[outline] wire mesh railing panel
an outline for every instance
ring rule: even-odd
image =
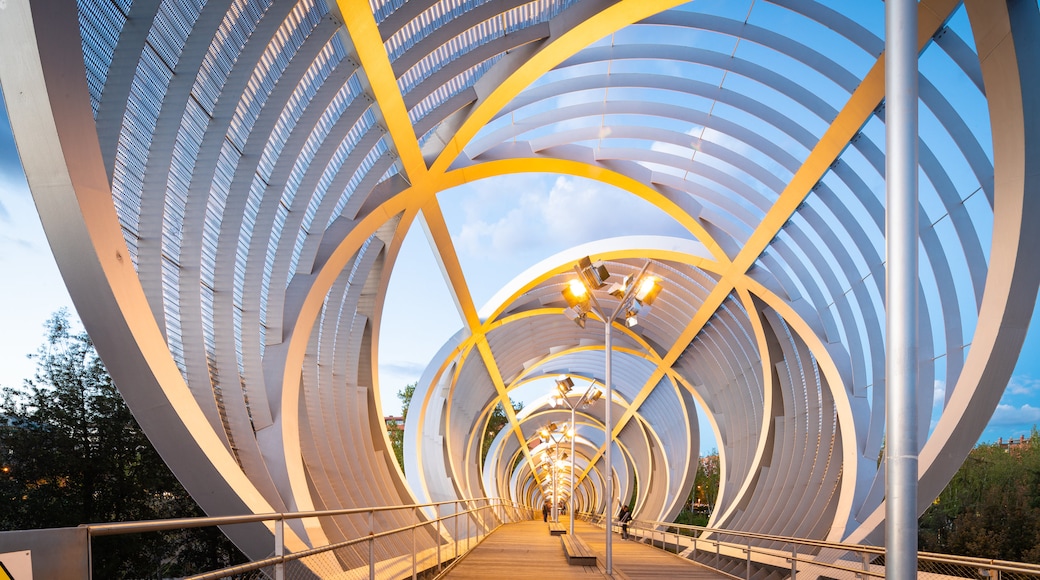
[[[661,522],[630,521],[628,534],[647,545],[674,553],[737,579],[756,580],[776,578],[851,580],[867,580],[885,577],[885,551],[883,547],[841,544]],[[976,579],[981,580],[1040,580],[1040,565],[928,553],[918,553],[918,578],[932,580]],[[584,513],[584,519],[601,526],[604,517]]]
[[[454,560],[474,548],[490,533],[502,524],[528,518],[531,508],[494,498],[472,499],[420,505],[389,506],[302,513],[234,516],[86,525],[90,537],[113,536],[131,533],[145,533],[203,527],[262,523],[274,532],[272,557],[193,576],[186,580],[305,580],[320,579],[347,580],[371,578],[430,578]],[[342,542],[290,553],[285,552],[282,541],[286,520],[303,518],[327,518],[340,516],[360,518],[368,523],[369,533]],[[411,513],[410,524],[386,530],[385,525],[396,520],[385,516],[394,511]]]

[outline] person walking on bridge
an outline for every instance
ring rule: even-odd
[[[627,505],[622,505],[618,515],[617,520],[621,527],[622,539],[629,539],[629,534],[628,527],[632,517],[631,513]]]

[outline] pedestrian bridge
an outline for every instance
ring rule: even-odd
[[[209,580],[255,578],[300,580],[481,579],[550,579],[735,578],[747,580],[864,580],[886,577],[886,547],[827,542],[639,520],[631,521],[626,540],[615,523],[609,538],[598,514],[579,514],[572,523],[566,514],[546,523],[539,511],[501,501],[488,501],[482,506],[428,505],[300,514],[278,514],[85,525],[78,528],[0,533],[0,554],[32,553],[33,577],[58,580],[90,578],[89,545],[95,537],[219,525],[223,529],[260,525],[272,531],[277,543],[268,549],[269,556],[240,565],[199,574],[186,580]],[[1040,578],[1040,565],[936,554],[917,553],[917,578],[948,580],[988,578],[1010,580]],[[291,550],[280,542],[284,530],[299,524],[348,515],[358,516],[372,525],[371,532],[313,549]],[[409,510],[426,522],[378,532],[375,527],[390,511]],[[588,556],[576,560],[568,557],[585,550]]]
[[[903,532],[941,492],[981,435],[1012,377],[1037,301],[1040,236],[1040,76],[1040,11],[1035,0],[940,0],[869,2],[790,0],[0,0],[0,82],[22,168],[68,290],[112,378],[158,452],[206,513],[249,524],[222,528],[249,559],[300,567],[300,577],[402,577],[437,568],[533,518],[473,498],[500,497],[515,505],[571,502],[573,512],[605,513],[631,503],[643,540],[672,533],[680,555],[740,577],[799,576],[837,561],[860,577],[879,574],[885,553],[825,542],[883,545],[887,523]],[[386,430],[387,393],[415,383],[398,462]],[[754,534],[695,530],[686,538],[671,525],[691,495],[714,504],[710,526]],[[694,486],[708,437],[718,444],[718,496],[702,498]],[[885,176],[893,166],[907,168],[909,192],[888,192]],[[511,576],[532,563],[520,551],[488,574]],[[618,543],[619,570],[636,573],[623,554],[632,545]],[[293,512],[294,521],[276,525],[270,515]],[[922,122],[899,116],[916,103]]]

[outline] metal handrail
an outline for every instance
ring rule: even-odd
[[[431,508],[465,502],[494,501],[504,501],[499,498],[482,497],[465,500],[453,500],[421,504],[414,504],[316,511],[308,512],[277,512],[231,516],[218,516],[108,523],[81,524],[79,528],[86,528],[90,537],[160,531],[179,529],[262,522],[267,521],[364,514],[378,512]]]
[[[284,565],[288,562],[366,542],[369,542],[369,577],[374,578],[375,564],[373,548],[375,540],[396,534],[412,532],[414,549],[414,530],[436,525],[438,539],[446,530],[443,521],[455,519],[455,528],[451,535],[455,542],[455,559],[459,556],[458,516],[475,516],[480,512],[503,510],[497,519],[499,525],[505,521],[515,519],[515,516],[508,516],[506,510],[519,510],[523,513],[532,512],[530,508],[501,498],[484,497],[462,500],[453,500],[428,503],[302,512],[255,514],[235,516],[221,516],[81,525],[93,537],[204,527],[254,523],[264,523],[275,530],[274,556],[189,577],[185,580],[212,580],[275,566],[275,578],[284,578]],[[375,513],[402,510],[413,510],[419,522],[393,529],[370,533],[360,537],[332,544],[285,554],[282,531],[285,520],[366,514],[372,517]],[[447,505],[456,506],[451,514],[440,515],[440,508]],[[471,549],[469,527],[467,519],[466,544],[463,553]],[[440,540],[437,542],[437,567],[442,565]],[[493,529],[485,520],[482,540]],[[412,578],[416,577],[416,557],[412,553]],[[436,509],[435,517],[426,517],[424,509]],[[484,504],[471,507],[473,503]],[[478,527],[477,536],[482,536]]]
[[[793,579],[798,565],[822,566],[839,571],[853,573],[861,577],[884,577],[884,567],[876,564],[874,569],[870,569],[870,560],[886,554],[886,548],[878,546],[853,544],[771,535],[745,531],[648,520],[631,520],[629,524],[630,532],[650,539],[653,546],[659,541],[662,550],[673,538],[677,551],[681,545],[696,550],[698,543],[705,543],[714,547],[716,567],[722,554],[719,548],[724,547],[746,554],[748,574],[750,578],[752,553],[767,558],[781,558],[791,564]],[[918,560],[934,565],[1040,577],[1040,564],[1035,564],[975,557],[924,552],[918,552]],[[860,568],[838,563],[838,557],[831,560],[811,557],[826,551],[836,554],[859,554],[861,558]],[[602,525],[602,514],[590,513],[575,514],[597,525]],[[788,545],[788,549],[754,546],[751,541],[757,541]],[[703,564],[710,566],[710,562],[698,560]]]

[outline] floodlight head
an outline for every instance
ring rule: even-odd
[[[577,309],[577,306],[564,309],[563,312],[566,317],[576,323],[580,328],[585,328],[586,316],[586,312]]]
[[[635,296],[636,300],[642,304],[647,306],[651,305],[661,291],[662,287],[659,279],[655,276],[646,276],[640,280]]]
[[[589,395],[586,400],[586,405],[590,405],[598,400],[603,396],[603,392],[600,388],[596,387]]]
[[[567,394],[572,389],[574,385],[573,381],[570,377],[565,375],[561,375],[556,381],[557,388],[559,392],[563,395]]]
[[[579,307],[575,307],[571,308],[564,308],[564,314],[569,320],[573,320],[575,324],[584,328],[584,321],[586,321],[586,312],[579,310]]]
[[[626,276],[622,282],[614,282],[607,287],[607,293],[619,299],[623,298],[628,288],[628,284],[630,280],[630,277]]]
[[[626,326],[630,328],[636,326],[638,323],[638,319],[636,313],[632,310],[627,311],[625,320]]]
[[[539,430],[539,434],[542,438],[543,440],[549,438],[550,431],[545,427],[544,427]]]
[[[590,299],[590,297],[588,289],[581,279],[576,278],[568,281],[562,290],[562,294],[569,307],[581,310],[586,310]]]
[[[601,288],[609,277],[609,274],[605,266],[600,262],[593,264],[589,257],[585,257],[578,261],[577,269],[586,286],[591,289],[597,289]]]

